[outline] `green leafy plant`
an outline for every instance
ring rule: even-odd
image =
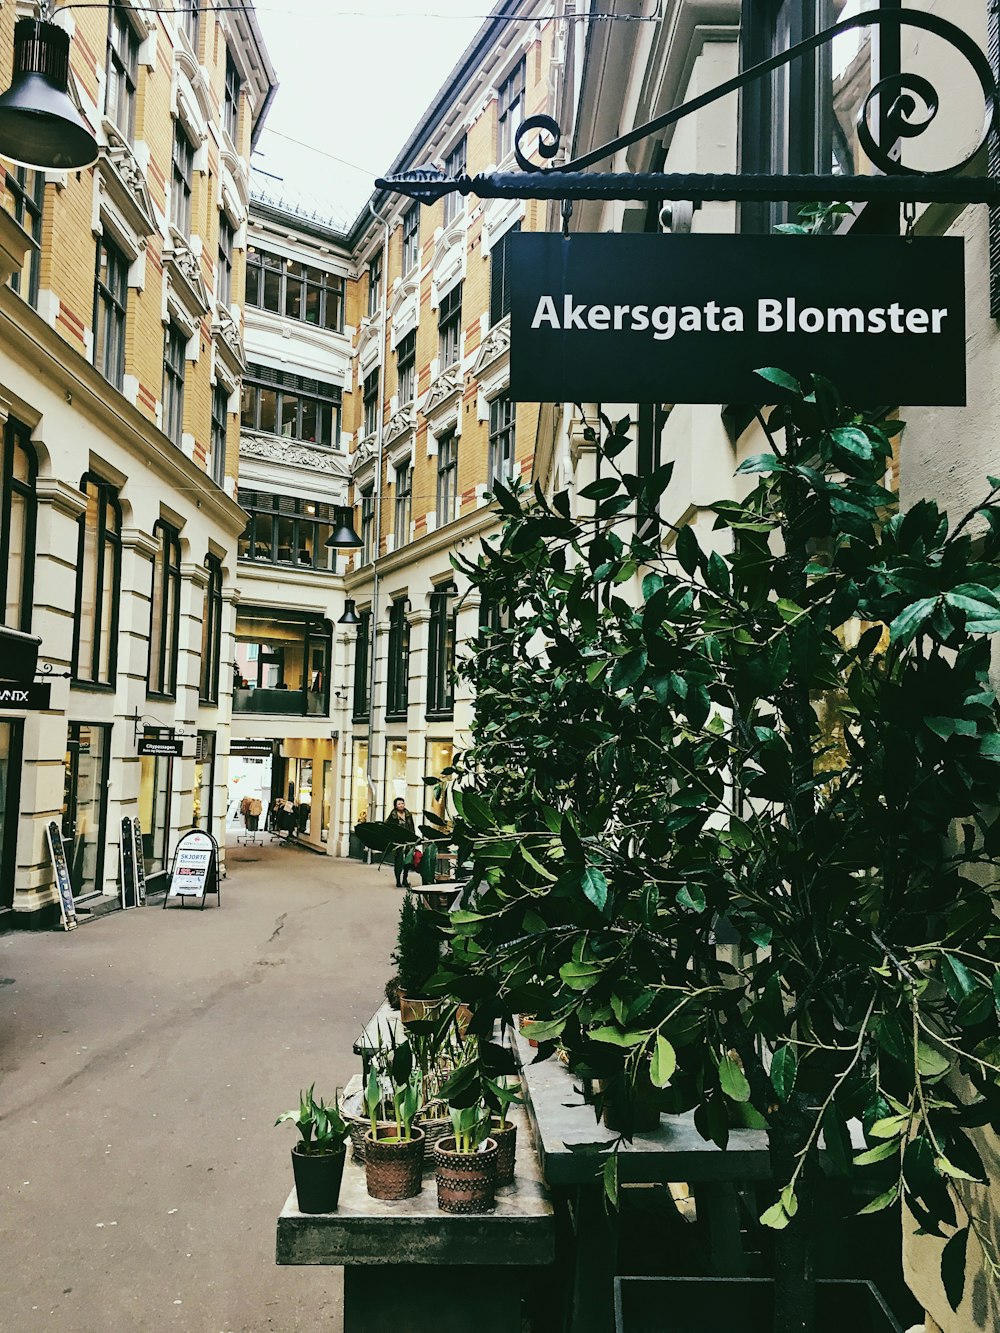
[[[377,1139],[380,1119],[395,1121],[395,1140],[401,1142],[411,1140],[413,1122],[420,1108],[422,1088],[420,1070],[415,1064],[412,1050],[408,1041],[398,1042],[394,1032],[390,1029],[386,1041],[372,1057],[366,1082],[365,1099],[366,1112],[370,1118],[372,1137]]]
[[[511,1083],[506,1076],[496,1079],[484,1079],[484,1099],[489,1110],[498,1121],[498,1129],[502,1131],[508,1127],[508,1113],[511,1106],[523,1104],[519,1081]]]
[[[398,987],[409,998],[426,997],[429,981],[438,969],[442,938],[434,912],[416,902],[413,895],[405,893],[401,902],[396,948],[391,957],[397,969]]]
[[[466,1155],[478,1152],[481,1145],[488,1136],[490,1121],[490,1112],[481,1102],[465,1107],[451,1107],[450,1111],[455,1143],[455,1152]]]
[[[291,1120],[296,1126],[301,1136],[300,1151],[309,1154],[317,1154],[342,1151],[349,1133],[349,1128],[336,1105],[328,1105],[321,1099],[314,1099],[314,1084],[300,1094],[299,1108],[284,1112],[275,1122],[275,1126]]]
[[[824,1170],[855,1177],[875,1195],[866,1213],[904,1205],[921,1230],[947,1239],[941,1276],[953,1307],[962,1299],[965,1245],[974,1236],[990,1271],[999,1272],[980,1193],[988,1175],[975,1138],[979,1126],[1000,1132],[1000,942],[992,904],[1000,861],[1000,709],[989,679],[990,638],[1000,627],[1000,484],[954,524],[928,499],[903,512],[885,483],[900,422],[844,405],[831,384],[769,368],[760,374],[775,408],[758,419],[766,450],[740,465],[747,493],[709,507],[708,522],[675,528],[659,517],[672,465],[642,477],[620,467],[631,442],[629,421],[601,420],[601,476],[573,497],[495,488],[505,519],[501,537],[457,564],[486,603],[504,613],[480,636],[462,669],[476,692],[474,731],[454,793],[460,854],[473,856],[476,891],[451,917],[451,949],[441,980],[485,1022],[498,1013],[533,1012],[525,1033],[550,1051],[558,1038],[579,1066],[603,1047],[621,1068],[646,1070],[664,1111],[692,1111],[701,1134],[725,1148],[732,1123],[765,1127],[778,1194],[760,1221],[776,1230],[776,1330],[813,1328],[809,1216]],[[847,1127],[861,1125],[867,1145],[855,1154]]]

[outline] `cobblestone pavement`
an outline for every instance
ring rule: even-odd
[[[277,1114],[296,1103],[299,1088],[313,1082],[327,1098],[355,1071],[351,1040],[381,999],[400,901],[390,872],[290,848],[231,848],[221,907],[146,909],[104,916],[72,932],[18,932],[0,936],[0,1326],[3,1333],[126,1333],[143,1330],[195,1333],[308,1333],[341,1328],[340,1270],[278,1268],[274,1264],[275,1219],[291,1187],[292,1126],[272,1127]]]

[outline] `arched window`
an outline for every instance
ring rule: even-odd
[[[9,418],[3,431],[3,447],[0,471],[0,591],[2,595],[3,625],[25,632],[30,631],[31,621],[37,499],[35,486],[37,466],[28,426]]]
[[[205,559],[205,567],[208,572],[208,581],[205,588],[203,612],[199,699],[204,703],[218,703],[219,687],[223,600],[222,596],[223,576],[221,561],[210,553]]]
[[[111,686],[115,684],[120,593],[120,549],[121,515],[117,488],[94,473],[82,477],[80,490],[87,496],[87,507],[80,516],[72,674],[77,681]]]

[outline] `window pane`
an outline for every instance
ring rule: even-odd
[[[285,316],[289,318],[300,318],[302,303],[302,279],[303,267],[298,262],[290,261],[286,266]]]
[[[266,267],[263,272],[263,294],[262,307],[267,310],[278,313],[280,309],[281,273]]]
[[[303,316],[305,321],[316,325],[320,324],[320,289],[310,283],[306,289],[306,295]]]
[[[271,433],[277,433],[277,395],[275,390],[267,387],[261,387],[259,391],[260,397],[260,407],[259,428],[263,431]]]
[[[8,566],[4,573],[6,577],[6,600],[4,622],[7,626],[15,628],[20,626],[22,608],[21,604],[25,565],[25,550],[27,527],[27,499],[14,490],[11,495],[11,506],[9,524]],[[15,459],[20,451],[15,447]]]
[[[241,423],[243,427],[252,429],[256,428],[256,407],[258,390],[253,386],[244,382],[241,389]]]
[[[286,391],[282,392],[280,426],[280,434],[287,438],[295,438],[297,434],[297,425],[299,401],[297,396]]]
[[[278,534],[278,541],[277,558],[280,563],[291,563],[295,562],[294,545],[294,521],[290,516],[280,515],[277,522]]]
[[[320,406],[316,400],[308,399],[302,399],[302,410],[301,439],[307,442],[318,442],[318,431],[320,427]]]
[[[81,554],[81,565],[78,576],[79,584],[79,641],[77,673],[78,679],[93,680],[94,637],[96,632],[97,602],[98,555],[99,490],[91,481],[86,484],[87,496],[87,508],[83,517],[83,538]]]
[[[100,641],[98,653],[98,678],[108,683],[111,679],[111,668],[115,618],[115,548],[105,543],[102,577],[100,633]]]

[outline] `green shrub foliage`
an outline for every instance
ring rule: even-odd
[[[772,449],[741,464],[746,498],[715,503],[695,525],[673,529],[658,516],[672,467],[642,477],[619,470],[631,423],[602,420],[600,477],[572,498],[496,488],[505,519],[501,537],[456,563],[494,613],[461,668],[477,696],[472,747],[458,761],[457,835],[480,887],[451,918],[450,987],[478,1010],[533,1013],[533,1037],[566,1043],[577,1065],[643,1072],[673,1112],[693,1109],[701,1133],[724,1147],[733,1123],[767,1127],[779,1193],[761,1221],[791,1231],[821,1156],[824,1170],[866,1174],[877,1210],[901,1201],[924,1230],[949,1239],[943,1268],[950,1301],[961,1299],[966,1239],[978,1235],[989,1267],[996,1261],[980,1222],[985,1174],[975,1130],[1000,1127],[1000,952],[992,900],[1000,849],[1000,711],[989,678],[991,637],[1000,627],[1000,481],[983,504],[953,524],[930,499],[901,512],[885,480],[899,423],[849,409],[823,379],[802,386],[779,370],[766,370],[767,391],[783,402],[760,420]],[[864,1125],[865,1150],[852,1149],[848,1121]]]

